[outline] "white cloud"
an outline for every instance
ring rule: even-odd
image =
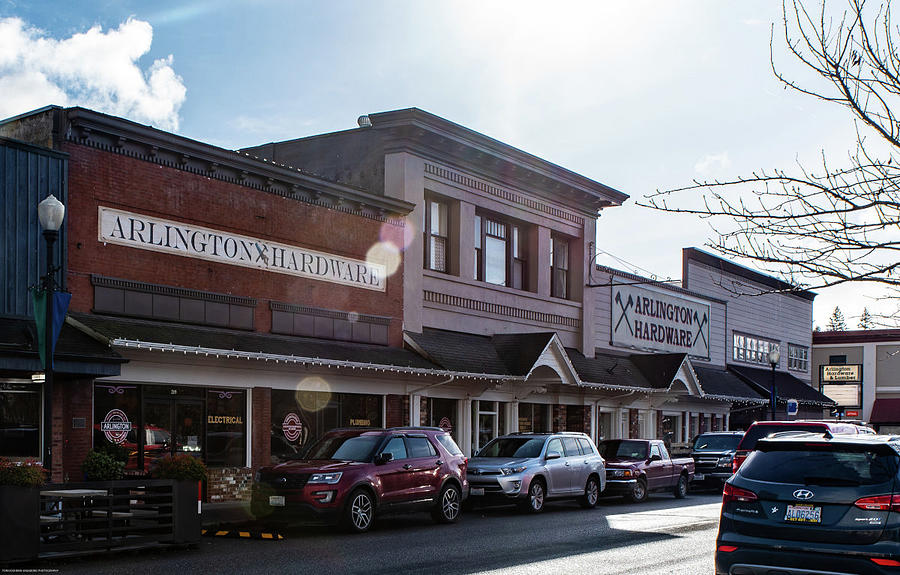
[[[172,56],[155,60],[146,72],[140,67],[139,59],[150,51],[153,34],[151,24],[130,17],[117,28],[104,32],[100,25],[62,40],[47,37],[43,31],[27,27],[20,18],[0,19],[0,106],[0,117],[8,117],[50,104],[66,106],[78,105],[121,116],[167,130],[177,130],[179,122],[178,112],[186,97],[186,89],[182,80],[174,71]]]
[[[716,172],[727,169],[732,165],[727,151],[716,154],[708,154],[695,164],[694,168],[697,173],[703,176],[707,176]]]

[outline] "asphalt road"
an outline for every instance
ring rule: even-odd
[[[427,514],[380,518],[375,530],[365,535],[348,535],[330,528],[299,528],[288,530],[283,541],[203,538],[198,549],[170,549],[158,551],[121,552],[103,557],[41,562],[26,568],[69,574],[185,574],[276,573],[397,575],[415,574],[444,575],[479,573],[513,574],[582,573],[613,574],[710,574],[713,570],[713,553],[721,495],[709,492],[678,500],[667,494],[653,495],[643,504],[626,503],[619,498],[603,499],[595,510],[583,510],[573,503],[552,503],[538,516],[519,515],[513,508],[496,508],[465,513],[457,525],[434,525]]]

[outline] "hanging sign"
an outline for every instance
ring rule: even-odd
[[[660,290],[634,285],[614,284],[611,289],[611,337],[613,345],[637,349],[668,352],[685,353],[698,358],[709,358],[710,324],[710,304],[698,299],[690,299]]]
[[[109,208],[101,206],[99,210],[98,239],[103,242],[269,271],[378,291],[386,291],[386,267],[383,262],[364,261],[242,235]]]
[[[861,382],[861,370],[862,366],[859,364],[853,364],[849,365],[821,365],[821,382]]]

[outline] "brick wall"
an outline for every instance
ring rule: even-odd
[[[271,463],[271,388],[253,387],[252,394],[251,408],[252,412],[252,430],[251,465],[254,472],[260,467]]]
[[[238,500],[249,500],[252,480],[252,472],[250,468],[209,468],[208,473],[207,496],[209,502],[233,501]]]
[[[54,453],[54,481],[61,481],[66,479],[79,482],[83,477],[81,466],[92,446],[93,427],[92,416],[93,386],[91,380],[74,380],[61,383],[57,381],[54,386],[54,414],[59,413],[60,418],[54,417],[54,439],[58,449]],[[75,418],[84,418],[84,428],[74,429]],[[62,468],[57,462],[62,461]]]
[[[88,312],[92,307],[93,291],[89,281],[90,273],[138,281],[258,298],[254,321],[256,331],[269,332],[272,321],[268,301],[274,301],[392,317],[388,335],[391,345],[402,346],[402,282],[400,270],[387,279],[387,292],[379,292],[294,276],[99,242],[97,236],[99,205],[119,209],[364,260],[368,249],[380,240],[391,240],[402,246],[402,227],[338,211],[176,169],[67,142],[62,149],[69,154],[69,202],[67,208],[68,254],[68,286],[73,295],[70,310]]]
[[[409,425],[409,396],[389,395],[386,398],[386,418],[385,427],[396,427]]]
[[[552,431],[557,432],[566,431],[566,406],[557,404],[552,406]]]

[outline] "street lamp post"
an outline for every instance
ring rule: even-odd
[[[775,381],[775,370],[780,360],[780,351],[778,346],[776,345],[769,350],[768,359],[772,369],[771,374],[771,390],[770,394],[771,414],[771,420],[776,420],[777,396],[777,389]]]
[[[43,465],[52,475],[52,428],[53,356],[53,294],[56,288],[55,273],[59,270],[54,264],[54,245],[59,235],[59,231],[65,215],[65,206],[51,194],[38,204],[38,217],[46,244],[46,274],[43,279],[43,289],[45,293],[44,378],[44,395],[43,399],[44,421],[43,429],[44,443]]]

